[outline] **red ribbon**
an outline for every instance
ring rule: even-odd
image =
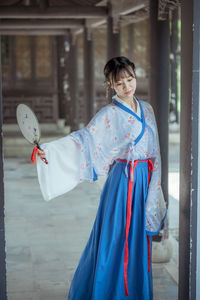
[[[34,164],[36,160],[36,155],[37,157],[38,150],[37,146],[35,146],[32,153],[31,158],[31,162]]]
[[[127,206],[126,217],[125,237],[125,241],[124,260],[124,275],[125,295],[129,297],[128,288],[127,272],[129,256],[128,239],[130,225],[132,212],[131,208],[132,204],[132,195],[134,180],[134,173],[137,163],[144,162],[148,162],[148,187],[149,187],[151,171],[152,171],[154,167],[152,162],[150,158],[146,160],[135,160],[133,165],[132,166],[132,161],[130,161],[130,170],[128,188]],[[151,262],[150,253],[150,246],[149,237],[147,237],[148,251],[148,270],[150,273],[150,260]],[[117,159],[119,161],[128,162],[125,160]],[[131,175],[133,175],[133,178],[131,178]]]

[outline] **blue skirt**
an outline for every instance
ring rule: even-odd
[[[117,161],[108,176],[103,189],[97,214],[89,239],[80,259],[79,263],[73,278],[68,296],[68,300],[119,300],[127,299],[138,300],[153,300],[151,257],[150,255],[152,242],[151,237],[147,237],[145,229],[145,202],[148,190],[148,177],[149,173],[148,166],[148,162],[144,161],[137,164],[134,171],[134,179],[132,193],[132,203],[131,208],[132,212],[130,226],[128,236],[128,242],[129,254],[127,272],[127,280],[129,296],[125,295],[124,272],[124,260],[125,238],[127,199],[129,179],[125,174],[126,162]],[[130,170],[130,163],[128,166]]]

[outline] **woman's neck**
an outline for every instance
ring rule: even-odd
[[[125,102],[127,103],[125,104],[128,104],[134,112],[137,112],[137,102],[134,96],[129,97],[125,98],[120,98],[118,95],[119,98]]]

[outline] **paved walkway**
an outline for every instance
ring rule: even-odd
[[[6,242],[7,264],[7,278],[8,300],[64,300],[67,296],[70,283],[81,253],[87,240],[94,221],[100,194],[100,187],[98,183],[91,184],[87,183],[81,184],[72,191],[63,196],[46,203],[42,198],[36,175],[35,166],[31,165],[28,161],[18,158],[9,158],[4,161],[5,188]],[[172,278],[166,268],[167,264],[153,264],[154,288],[154,300],[163,300],[168,299],[173,300],[177,299],[177,285]]]

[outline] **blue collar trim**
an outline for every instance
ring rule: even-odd
[[[138,121],[142,122],[142,118],[140,118],[139,116],[130,109],[121,103],[119,102],[115,99],[114,98],[112,102],[119,107],[132,115],[137,118]],[[140,106],[140,110],[141,109],[141,105],[139,101],[138,102]],[[142,117],[142,109],[141,111],[141,117]]]
[[[141,118],[135,113],[131,110],[119,102],[115,99],[114,98],[112,102],[119,107],[125,111],[129,113],[135,117],[136,119],[142,123],[142,128],[141,132],[135,140],[135,142],[134,140],[135,145],[139,142],[143,135],[145,130],[145,121],[143,109],[141,104],[139,100],[137,99],[139,98],[136,98],[140,106],[141,114]]]

